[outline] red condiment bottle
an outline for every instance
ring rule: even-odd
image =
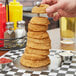
[[[3,6],[1,2],[0,5],[0,39],[4,39],[4,35],[6,24],[6,10],[4,4]],[[3,47],[4,45],[4,41],[2,40],[0,40],[0,47]]]

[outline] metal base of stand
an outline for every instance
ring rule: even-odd
[[[18,47],[9,48],[1,47],[0,50],[6,51],[9,50],[18,50],[24,48],[25,48],[26,44],[26,43],[21,47],[18,46]]]

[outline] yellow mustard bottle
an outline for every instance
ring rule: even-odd
[[[23,5],[22,5],[18,2],[15,1],[17,0],[13,0],[13,2],[10,2],[9,5],[9,20],[10,22],[14,22],[14,30],[18,29],[17,28],[17,21],[22,21],[23,17]]]

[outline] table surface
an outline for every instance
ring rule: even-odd
[[[49,30],[47,31],[49,34],[49,36],[51,40],[51,43],[52,49],[58,49],[71,50],[75,50],[74,47],[74,45],[64,45],[60,43],[60,29],[58,28],[56,29]],[[7,52],[9,51],[0,51],[0,56],[6,53]]]
[[[19,61],[21,60],[15,60],[19,58],[23,55],[24,51],[24,49],[19,49],[21,50],[14,50],[10,51],[0,57],[4,57],[13,59],[14,62],[9,65],[7,65],[7,67],[3,69],[0,70],[0,76],[76,76],[76,53],[73,54],[75,54],[73,58],[72,57],[72,61],[68,61],[70,60],[61,63],[61,59],[59,55],[58,54],[59,52],[63,52],[65,51],[58,50],[54,50],[50,49],[50,52],[49,57],[51,61],[51,63],[48,67],[48,68],[45,69],[47,70],[37,71],[33,70],[35,71],[31,71],[31,69],[35,69],[38,70],[38,68],[36,69],[37,68],[32,68],[26,69],[28,68],[24,69],[21,69],[21,65],[22,66]]]
[[[76,76],[76,52],[73,54],[75,54],[72,60],[73,61],[62,62],[61,67],[57,67],[56,65],[61,65],[58,63],[60,59],[60,57],[56,55],[58,53],[62,51],[60,50],[53,50],[56,49],[60,49],[61,46],[60,41],[60,30],[58,29],[54,29],[52,30],[48,30],[49,35],[51,39],[52,50],[51,48],[50,51],[49,57],[51,58],[51,64],[54,64],[52,62],[56,62],[54,65],[54,69],[56,70],[50,70],[52,69],[40,71],[29,71],[26,69],[19,69],[12,63],[7,67],[3,70],[0,71],[0,76],[27,76],[25,75],[30,76]],[[14,60],[22,56],[24,52],[24,47],[23,49],[10,51],[9,52],[5,51],[2,53],[7,52],[6,54],[2,55],[2,57],[5,57],[10,58]],[[55,58],[55,56],[57,56],[56,59]],[[58,61],[55,60],[57,60],[58,58]]]

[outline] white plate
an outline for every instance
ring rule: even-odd
[[[20,57],[18,58],[13,62],[16,67],[20,69],[23,69],[31,71],[38,71],[49,70],[53,70],[58,68],[61,64],[61,57],[60,59],[59,55],[53,55],[55,56],[50,56],[49,55],[50,59],[51,62],[49,63],[52,63],[47,66],[42,67],[38,68],[29,68],[24,66],[20,64]]]

